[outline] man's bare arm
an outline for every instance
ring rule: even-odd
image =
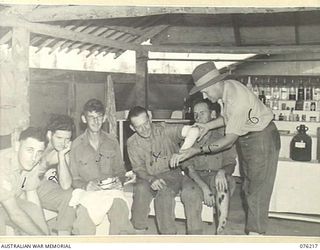
[[[29,215],[22,210],[18,205],[16,200],[17,199],[13,197],[1,202],[1,203],[7,212],[12,222],[28,235],[46,235],[46,233],[41,230],[33,221],[29,216]]]

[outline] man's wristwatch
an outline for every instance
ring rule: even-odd
[[[205,151],[203,150],[203,146],[200,146],[200,152],[201,154],[205,154]]]

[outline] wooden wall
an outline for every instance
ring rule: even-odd
[[[50,114],[55,113],[69,114],[74,118],[77,126],[77,134],[81,133],[80,118],[83,106],[88,99],[95,98],[104,101],[104,86],[107,80],[107,75],[111,74],[114,84],[117,111],[129,109],[136,104],[133,92],[135,84],[135,74],[96,72],[46,69],[30,69],[30,125],[37,126],[44,126],[48,121]],[[176,75],[150,74],[149,77],[148,101],[150,110],[157,109],[181,110],[183,107],[183,99],[188,96],[189,91],[194,84],[190,75]],[[74,97],[70,90],[74,89]]]
[[[303,61],[281,62],[255,62],[245,63],[239,66],[233,73],[236,75],[253,75],[251,74],[260,75],[320,75],[320,60],[316,61]],[[287,54],[270,56],[269,59],[295,60],[306,59],[320,59],[320,53],[305,53],[301,54]]]

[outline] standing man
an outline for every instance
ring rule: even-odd
[[[188,134],[192,134],[189,126],[168,124],[162,123],[153,124],[150,119],[146,109],[139,106],[135,106],[129,111],[128,118],[131,127],[136,133],[129,138],[127,142],[129,156],[133,169],[137,176],[137,180],[134,189],[132,209],[132,223],[136,230],[146,230],[148,225],[147,221],[150,210],[150,204],[153,198],[155,198],[155,205],[156,217],[158,228],[161,234],[176,234],[175,215],[174,211],[175,207],[175,197],[181,189],[181,185],[183,177],[180,169],[170,170],[169,161],[173,153],[178,152],[179,148],[179,144]],[[197,132],[192,139],[189,135],[185,141],[192,145],[199,134],[197,128],[193,128]]]
[[[38,128],[30,127],[20,133],[19,140],[13,148],[5,149],[0,152],[0,202],[0,234],[5,236],[5,225],[9,225],[13,227],[18,234],[27,235],[48,235],[49,231],[42,210],[37,192],[37,188],[39,184],[39,164],[40,158],[45,148],[45,137],[42,129]]]
[[[181,196],[181,199],[184,204],[187,222],[187,228],[188,234],[203,234],[203,223],[201,219],[202,201],[208,206],[216,206],[217,222],[217,234],[221,234],[225,227],[228,215],[229,203],[231,188],[234,188],[234,181],[232,176],[236,163],[236,153],[235,146],[220,153],[212,154],[198,155],[184,162],[183,165],[186,166],[188,175],[184,177]],[[194,119],[198,123],[204,124],[220,116],[220,105],[217,103],[212,103],[207,99],[197,101],[193,106]],[[224,127],[220,129],[209,131],[207,135],[202,138],[199,142],[194,145],[199,148],[208,146],[224,136]]]
[[[214,152],[218,152],[231,147],[237,140],[239,147],[239,157],[244,174],[244,189],[247,206],[247,210],[246,233],[253,235],[266,233],[267,227],[269,205],[276,175],[278,159],[280,147],[280,136],[276,127],[272,121],[273,117],[272,111],[263,104],[252,92],[239,82],[234,80],[224,80],[228,73],[220,74],[213,62],[207,62],[196,67],[192,74],[194,82],[196,86],[190,91],[191,95],[201,90],[204,98],[208,98],[211,102],[216,102],[221,99],[224,106],[224,113],[222,117],[205,124],[198,124],[202,129],[202,136],[210,130],[225,126],[225,136],[222,138],[207,146],[200,148],[193,147],[183,152],[179,155],[175,155],[172,160],[176,166],[179,162],[198,154],[204,154]]]
[[[72,230],[72,226],[75,219],[75,209],[68,205],[72,195],[72,191],[71,187],[72,179],[69,168],[70,160],[69,154],[71,146],[72,133],[74,132],[74,124],[72,118],[66,115],[53,115],[49,121],[46,130],[46,135],[48,140],[48,144],[42,157],[41,164],[41,172],[43,180],[42,180],[38,189],[38,192],[41,203],[44,208],[58,213],[56,224],[56,229],[59,235],[70,235]]]
[[[125,179],[125,168],[121,157],[120,148],[117,139],[110,135],[102,131],[102,124],[106,121],[105,108],[101,101],[94,99],[90,99],[84,106],[83,113],[81,116],[82,121],[87,124],[87,128],[84,133],[74,140],[71,148],[70,165],[72,176],[72,187],[79,188],[89,191],[97,191],[102,190],[99,182],[108,178],[118,177],[122,184]],[[129,219],[129,210],[125,201],[119,198],[114,198],[112,206],[108,212],[108,216],[110,223],[109,234],[130,234],[135,233]],[[76,234],[94,235],[96,232],[96,226],[90,218],[86,208],[80,206],[77,211],[77,217],[74,228]]]

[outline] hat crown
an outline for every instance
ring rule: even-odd
[[[192,75],[194,82],[196,82],[202,77],[208,73],[212,71],[216,71],[216,74],[219,75],[219,71],[218,70],[213,62],[208,62],[201,64],[196,67],[193,72]]]

